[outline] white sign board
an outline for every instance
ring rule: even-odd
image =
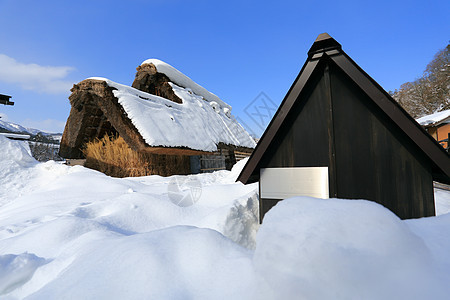
[[[326,199],[329,198],[328,171],[328,167],[296,167],[292,168],[266,168],[260,170],[260,189],[261,193],[260,197],[264,199],[284,199],[295,196],[307,196]]]

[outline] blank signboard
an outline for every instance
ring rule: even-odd
[[[284,199],[295,196],[307,196],[319,198],[329,198],[328,173],[328,167],[293,167],[289,168],[262,168],[260,171],[260,189],[261,193],[260,198],[265,199]]]

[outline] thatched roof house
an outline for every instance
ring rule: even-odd
[[[153,59],[144,62],[138,67],[136,77],[131,88],[104,78],[89,78],[75,85],[69,98],[72,107],[61,141],[60,156],[67,158],[78,159],[84,157],[83,150],[87,142],[104,137],[118,135],[124,140],[133,151],[150,154],[187,156],[209,154],[225,149],[251,152],[256,143],[243,128],[231,115],[231,107],[215,95],[211,93],[171,66],[159,60]],[[181,173],[187,173],[186,168]],[[175,171],[167,173],[180,173]]]

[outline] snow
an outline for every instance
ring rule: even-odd
[[[45,259],[37,257],[33,254],[23,253],[24,254],[17,255],[9,254],[0,256],[0,270],[3,270],[0,274],[0,291],[7,292],[11,291],[20,286],[29,280],[33,275],[36,269],[42,265],[46,263]]]
[[[419,124],[423,126],[432,125],[436,123],[438,123],[450,117],[450,110],[445,110],[433,114],[427,115],[417,119],[416,120]]]
[[[229,110],[221,110],[213,107],[200,96],[190,93],[188,89],[171,84],[176,95],[184,102],[180,104],[161,97],[143,92],[131,87],[116,83],[105,78],[92,77],[92,79],[105,81],[110,86],[116,89],[113,92],[136,128],[149,146],[186,147],[192,149],[211,152],[217,150],[217,145],[221,142],[225,144],[252,148],[256,146],[255,142],[240,124],[233,118],[229,116]]]
[[[153,64],[156,68],[158,72],[164,74],[174,83],[179,86],[191,91],[195,94],[203,97],[206,101],[210,102],[214,102],[219,103],[222,109],[231,110],[231,106],[224,102],[217,96],[196,83],[191,79],[170,65],[160,60],[156,59],[147,59],[140,65],[149,64]]]
[[[450,257],[449,253],[450,245],[450,236],[449,232],[450,224],[450,214],[443,214],[436,217],[407,220],[404,222],[408,225],[412,232],[422,239],[426,244],[431,253],[432,258],[437,262],[438,262],[437,267],[442,274],[442,278],[449,282],[450,278]]]
[[[445,190],[439,189],[436,188],[434,191],[436,216],[437,215],[447,214],[450,213],[450,192],[449,192]]]
[[[78,251],[77,257],[72,263],[72,267],[65,270],[54,280],[32,295],[29,299],[62,299],[69,295],[74,299],[208,299],[210,295],[218,295],[220,299],[252,298],[252,290],[248,287],[254,285],[249,251],[234,244],[216,231],[185,226],[178,226],[130,236],[110,237],[86,237],[85,244],[89,243],[84,251]]]
[[[25,143],[0,137],[0,179],[0,299],[425,299],[445,299],[449,293],[450,267],[450,214],[438,210],[450,207],[450,193],[443,191],[436,192],[438,216],[434,217],[403,221],[379,204],[363,200],[320,199],[297,197],[282,201],[267,213],[262,226],[258,224],[257,184],[244,185],[235,181],[246,161],[239,162],[232,170],[198,175],[170,177],[151,176],[132,178],[112,178],[98,172],[78,166],[70,167],[53,162],[39,163],[31,158]],[[194,178],[201,183],[202,193],[192,206],[178,207],[169,199],[168,186],[173,178]]]
[[[442,297],[450,291],[444,278],[435,266],[429,250],[423,240],[412,233],[408,226],[392,213],[376,203],[364,200],[356,200],[320,199],[304,197],[294,197],[278,203],[275,209],[271,210],[265,215],[264,224],[258,232],[254,261],[257,273],[261,274],[272,290],[277,291],[276,298],[287,299],[299,294],[305,299],[420,299]],[[428,295],[432,289],[435,297]]]
[[[199,200],[191,207],[179,207],[172,203],[167,194],[167,187],[172,177],[166,178],[158,176],[118,179],[78,166],[70,167],[53,162],[37,163],[28,153],[24,144],[0,137],[0,144],[4,153],[0,158],[0,176],[3,180],[0,189],[0,256],[8,267],[0,269],[0,278],[16,276],[13,283],[3,283],[0,295],[7,294],[13,299],[21,299],[27,296],[38,299],[61,298],[59,293],[69,293],[74,298],[116,298],[140,298],[139,293],[160,298],[173,288],[174,298],[185,298],[178,295],[200,296],[205,293],[224,293],[225,286],[237,285],[224,294],[231,297],[236,293],[247,295],[247,286],[253,278],[241,269],[247,264],[247,271],[252,273],[249,248],[253,247],[258,226],[256,185],[245,186],[234,182],[240,170],[224,171],[194,176],[201,182],[203,191]],[[17,255],[16,261],[29,259],[22,267],[12,262]],[[130,287],[136,287],[136,294],[128,295]],[[178,277],[176,270],[182,267],[186,269]],[[149,285],[152,279],[155,285],[148,289],[142,288]],[[79,285],[73,286],[73,278],[78,278]],[[235,275],[235,266],[243,272]],[[105,277],[98,275],[105,272],[109,274]],[[205,282],[209,287],[206,291],[203,287]],[[215,282],[222,275],[224,280]],[[217,257],[227,257],[223,261]]]
[[[15,132],[26,133],[36,134],[40,132],[39,130],[30,128],[26,128],[18,124],[1,120],[0,121],[0,128],[6,129],[7,130],[11,132]]]

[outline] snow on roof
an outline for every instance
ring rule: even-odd
[[[177,96],[184,101],[180,104],[158,96],[143,92],[131,87],[116,83],[105,78],[94,77],[89,79],[103,80],[111,87],[116,88],[113,92],[118,101],[123,107],[128,116],[147,144],[151,146],[184,147],[204,151],[217,151],[217,143],[253,148],[257,146],[255,142],[239,123],[232,117],[228,107],[220,107],[216,101],[207,102],[202,97],[192,93],[189,89],[181,87],[171,83],[172,88]]]
[[[438,112],[433,114],[427,115],[417,119],[416,120],[419,124],[423,126],[432,125],[436,123],[438,123],[450,117],[450,109],[448,110],[446,110]]]
[[[8,138],[18,139],[25,140],[30,139],[30,135],[22,134],[8,133],[4,133],[0,132],[0,136],[4,136]]]
[[[231,110],[231,106],[224,102],[217,96],[196,83],[191,79],[170,65],[160,60],[156,59],[147,59],[140,65],[149,64],[153,64],[156,68],[159,73],[164,73],[171,81],[179,86],[186,88],[191,89],[193,93],[203,97],[206,100],[210,102],[214,101],[218,103],[222,107]]]

